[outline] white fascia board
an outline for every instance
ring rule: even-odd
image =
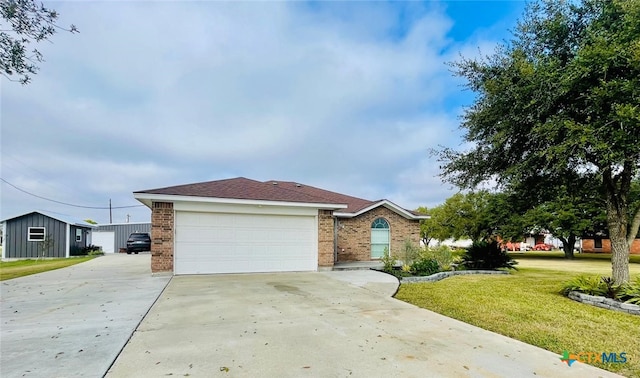
[[[428,215],[417,215],[413,214],[391,202],[387,200],[384,200],[373,204],[355,213],[350,213],[334,212],[334,216],[338,217],[347,218],[351,218],[356,217],[371,210],[380,206],[384,206],[408,219],[419,220],[432,218]]]
[[[348,208],[346,204],[315,203],[299,202],[278,201],[256,200],[236,199],[209,197],[186,196],[176,195],[167,195],[143,193],[134,193],[134,198],[151,208],[151,202],[189,202],[212,203],[234,204],[243,205],[270,206],[303,207],[308,208],[332,210],[333,209],[341,209]]]
[[[71,223],[71,225],[79,227],[93,229],[97,228],[97,225],[89,224]]]
[[[149,222],[133,222],[125,223],[127,222],[121,223],[109,223],[99,224],[93,225],[97,227],[104,226],[109,226],[128,225],[144,225],[151,224],[150,220]]]

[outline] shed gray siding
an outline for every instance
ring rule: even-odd
[[[6,221],[5,240],[5,258],[37,258],[39,255],[39,242],[33,241],[28,241],[28,227],[45,227],[45,232],[47,236],[53,238],[54,242],[50,249],[45,253],[45,257],[66,257],[66,240],[67,224],[39,213],[33,213]]]
[[[114,252],[117,253],[120,248],[126,248],[126,242],[130,234],[136,232],[151,233],[151,223],[125,223],[119,224],[98,225],[95,231],[99,232],[110,231],[114,231]]]
[[[89,232],[90,229],[72,225],[70,227],[70,239],[69,237],[70,245],[70,254],[74,256],[74,250],[78,251],[87,246],[88,245],[87,241]],[[81,230],[81,236],[79,241],[76,241],[76,230]]]

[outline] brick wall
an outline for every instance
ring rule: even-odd
[[[595,248],[594,239],[583,239],[582,246],[583,252],[590,253],[611,253],[611,243],[609,239],[602,239],[602,248]],[[630,252],[632,254],[640,254],[640,238],[636,238],[632,244]]]
[[[323,267],[332,267],[334,264],[334,222],[331,210],[318,210],[318,266]]]
[[[371,224],[377,218],[381,217],[387,220],[390,226],[390,236],[391,252],[399,252],[407,238],[418,246],[420,241],[420,228],[418,220],[409,220],[383,206],[380,206],[357,217],[351,218],[340,218],[338,229],[338,261],[371,261]]]
[[[174,243],[173,239],[174,233],[174,216],[173,203],[159,202],[153,202],[151,218],[151,269],[153,273],[158,272],[173,272],[173,253]]]

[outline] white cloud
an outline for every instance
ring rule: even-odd
[[[452,23],[438,4],[247,2],[67,2],[53,4],[63,17],[61,24],[77,24],[81,34],[57,33],[53,44],[41,46],[47,60],[29,86],[2,83],[2,178],[46,197],[99,205],[111,198],[121,204],[135,204],[131,191],[236,176],[255,178],[292,180],[370,199],[387,198],[405,207],[442,202],[450,193],[437,177],[437,165],[427,150],[438,145],[456,145],[459,140],[457,109],[447,107],[446,100],[460,90],[444,63],[481,46],[495,45],[482,35],[464,44],[454,44],[448,36]],[[59,206],[19,193],[2,184],[2,216],[47,207],[84,217],[105,218],[104,210],[95,215],[90,211]],[[137,218],[149,217],[145,208],[119,211],[121,219],[130,210]],[[401,18],[398,6],[410,10]],[[12,158],[29,163],[21,167]]]

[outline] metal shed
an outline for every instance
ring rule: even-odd
[[[86,247],[90,242],[90,233],[94,226],[83,221],[71,219],[65,216],[38,211],[28,213],[3,220],[4,237],[2,241],[2,259],[11,259],[39,258],[38,256],[63,258],[73,255],[74,250]]]
[[[92,244],[96,245],[100,245],[105,253],[117,253],[122,248],[126,248],[126,241],[130,234],[136,232],[140,232],[151,233],[151,222],[141,222],[139,223],[127,223],[107,224],[97,225],[92,234]]]

